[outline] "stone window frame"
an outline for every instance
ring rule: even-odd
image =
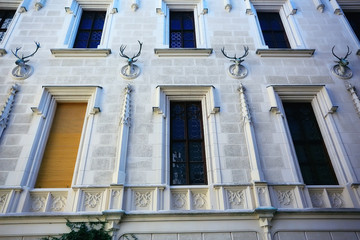
[[[356,182],[356,178],[347,153],[336,124],[335,117],[332,115],[336,113],[338,106],[333,104],[328,91],[325,85],[271,85],[266,88],[267,90],[270,102],[270,111],[277,117],[278,126],[280,126],[282,137],[289,144],[285,144],[285,148],[286,154],[285,159],[290,159],[290,167],[295,179],[299,183],[303,183],[302,176],[290,132],[285,115],[284,109],[282,105],[282,101],[305,102],[311,103],[318,124],[327,150],[337,178],[339,185]]]
[[[349,9],[354,10],[360,14],[360,2],[357,2],[349,0],[333,0],[330,3],[334,10],[334,14],[341,15],[343,15],[342,20],[344,23],[345,28],[346,28],[350,35],[357,48],[357,53],[355,54],[360,55],[360,38],[357,37],[350,24],[346,17],[346,14],[343,13],[343,10]]]
[[[160,169],[161,175],[161,182],[173,188],[180,187],[184,187],[184,185],[179,186],[175,185],[171,185],[170,166],[170,101],[201,101],[203,126],[204,135],[205,157],[207,176],[207,185],[203,186],[209,186],[214,183],[221,183],[220,168],[220,164],[218,144],[216,136],[216,117],[218,112],[220,112],[220,108],[214,86],[208,85],[160,85],[156,87],[155,91],[153,107],[153,112],[163,116],[156,124],[161,134],[158,141],[161,142],[161,156],[158,156],[159,158],[157,169]],[[187,185],[191,187],[196,185]]]
[[[209,42],[207,38],[206,29],[206,21],[205,16],[208,12],[207,4],[206,0],[189,0],[185,1],[175,0],[159,0],[158,7],[157,5],[156,12],[157,14],[163,16],[162,20],[162,24],[164,27],[163,31],[162,36],[158,38],[157,44],[157,48],[154,49],[155,54],[160,57],[169,56],[173,57],[180,56],[189,56],[193,57],[200,56],[198,57],[208,56],[212,53],[212,49],[208,45]],[[196,44],[196,48],[192,48],[174,49],[169,47],[170,39],[170,11],[174,10],[183,11],[193,11],[194,15],[195,33]]]
[[[38,171],[39,171],[46,145],[52,124],[56,109],[57,102],[87,102],[87,106],[77,157],[72,182],[72,186],[74,186],[83,179],[84,175],[91,135],[93,129],[94,115],[100,111],[100,100],[102,87],[98,86],[43,86],[42,94],[38,106],[30,108],[35,113],[38,124],[32,147],[30,151],[29,157],[26,163],[22,163],[27,169],[24,174],[22,182],[22,186],[34,187],[36,182]]]
[[[51,53],[56,57],[105,57],[109,55],[111,51],[108,47],[110,39],[110,34],[112,26],[114,23],[114,14],[117,13],[117,4],[118,4],[116,0],[95,1],[87,0],[72,0],[70,4],[65,7],[65,11],[68,15],[65,19],[65,26],[68,26],[65,37],[61,41],[60,48],[50,49]],[[104,25],[100,43],[97,48],[91,49],[81,49],[73,48],[79,26],[81,19],[82,13],[84,10],[93,11],[105,11],[106,13]]]
[[[286,56],[305,57],[309,57],[313,55],[315,50],[313,49],[307,49],[304,41],[302,38],[298,25],[294,16],[298,10],[296,8],[290,0],[244,0],[246,7],[246,14],[254,16],[254,26],[258,33],[259,37],[255,43],[256,49],[257,47],[256,53],[263,57],[282,57]],[[257,11],[266,12],[278,12],[282,21],[291,49],[272,49],[268,47],[265,43],[264,39],[260,25],[257,15]]]

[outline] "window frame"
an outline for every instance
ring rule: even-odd
[[[4,35],[4,36],[0,42],[0,50],[5,48],[16,26],[18,21],[19,21],[21,14],[22,12],[23,14],[21,3],[24,1],[19,1],[17,0],[12,3],[7,2],[5,3],[0,3],[0,10],[8,10],[15,11],[11,22]],[[6,54],[6,53],[5,49],[4,51],[0,51],[0,56],[2,56]]]
[[[194,13],[190,11],[182,11],[170,10],[169,14],[170,18],[169,29],[169,48],[174,48],[176,47],[171,47],[171,41],[172,43],[171,36],[172,32],[180,32],[182,33],[181,44],[183,47],[181,48],[185,48],[184,45],[184,32],[190,32],[190,31],[194,33],[194,39],[195,37],[194,43],[194,47],[192,48],[196,48],[196,33],[195,24]],[[184,22],[182,21],[181,22],[181,29],[176,31],[171,28],[171,21],[172,15],[175,13],[182,13],[181,15],[182,19],[181,20],[183,20],[185,12],[186,13],[191,13],[188,15],[192,15],[192,20],[194,28],[193,30],[185,30],[182,23]],[[194,14],[191,14],[192,13]]]
[[[207,186],[213,183],[221,183],[220,162],[217,138],[215,137],[216,131],[216,117],[220,109],[214,87],[207,85],[189,85],[185,86],[181,85],[160,85],[156,87],[154,97],[153,108],[153,112],[162,116],[162,119],[158,118],[155,120],[155,124],[159,129],[160,134],[157,139],[153,140],[161,142],[159,151],[161,154],[157,162],[157,169],[160,169],[161,175],[161,182],[172,187],[184,186],[186,185],[171,185],[170,166],[170,101],[196,101],[201,102],[204,140],[204,145],[207,182]],[[201,185],[187,185],[190,186],[203,186]]]
[[[313,110],[330,158],[339,185],[344,185],[347,183],[352,183],[356,181],[355,174],[337,128],[333,115],[336,111],[338,107],[333,104],[327,89],[324,85],[271,85],[266,88],[267,90],[270,102],[270,110],[276,117],[281,129],[282,138],[286,141],[285,147],[286,154],[285,158],[290,160],[290,167],[293,173],[295,180],[304,184],[300,168],[285,115],[284,109],[282,103],[283,101],[294,102],[307,102],[311,103]]]
[[[42,160],[43,155],[46,147],[46,143],[49,135],[56,109],[57,102],[67,102],[71,103],[82,102],[87,102],[87,107],[76,160],[71,186],[75,185],[83,179],[85,164],[87,157],[91,131],[93,126],[94,116],[96,113],[100,112],[100,104],[101,86],[43,86],[41,98],[37,107],[31,107],[32,111],[38,116],[37,119],[38,122],[36,132],[32,146],[26,163],[22,163],[29,171],[24,172],[21,185],[33,188],[35,185],[38,173]]]

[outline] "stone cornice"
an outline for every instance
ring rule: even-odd
[[[257,49],[256,52],[256,54],[260,55],[262,57],[310,57],[314,55],[315,49]]]

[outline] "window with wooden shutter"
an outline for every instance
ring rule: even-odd
[[[57,107],[52,125],[38,175],[35,187],[38,188],[67,188],[71,187],[72,179],[77,156],[87,105],[87,103],[57,103]]]

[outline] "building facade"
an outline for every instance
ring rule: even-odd
[[[73,222],[106,221],[106,227],[113,230],[113,239],[131,238],[130,234],[141,240],[315,240],[360,240],[360,102],[356,88],[360,86],[360,3],[356,0],[68,0],[0,0],[0,104],[2,108],[0,119],[0,239],[25,240],[57,235],[69,231],[65,224],[67,219]]]

